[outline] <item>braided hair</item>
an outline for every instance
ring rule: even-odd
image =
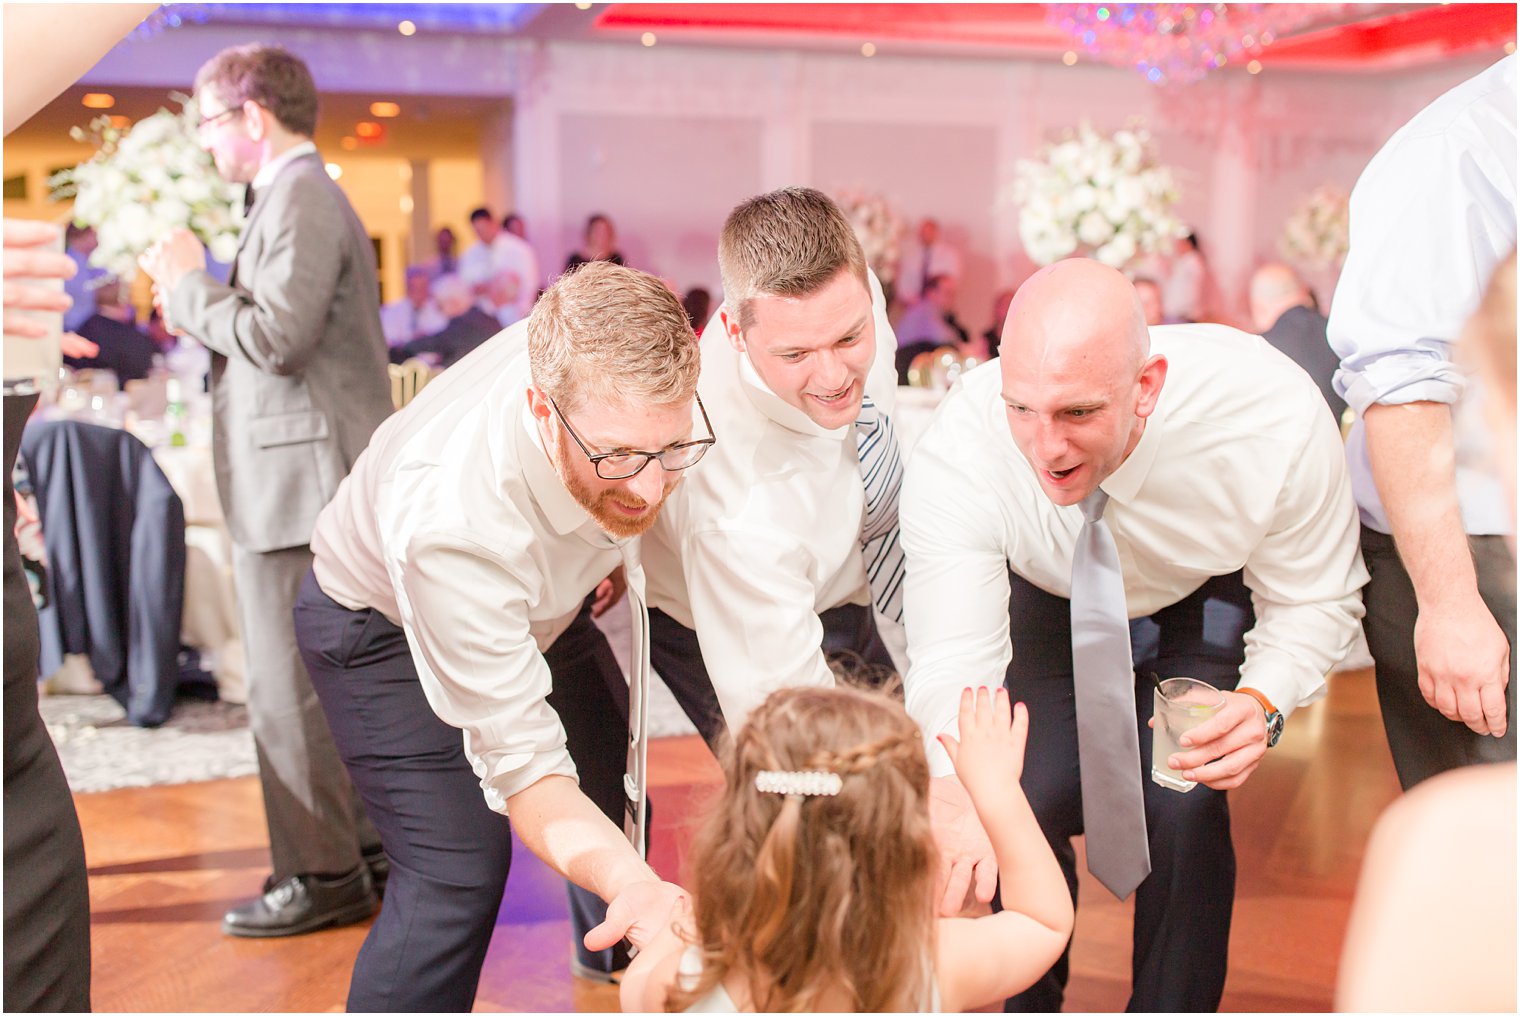
[[[695,983],[676,985],[667,1002],[671,1012],[690,1006],[736,972],[749,987],[756,1011],[913,1011],[929,999],[934,923],[932,894],[936,853],[928,817],[928,767],[920,732],[898,702],[879,692],[843,686],[778,690],[755,711],[724,754],[725,788],[697,835],[687,865],[704,972]],[[759,771],[829,771],[843,778],[838,795],[808,797],[759,792],[754,783]]]

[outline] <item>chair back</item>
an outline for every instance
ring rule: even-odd
[[[420,359],[414,357],[400,364],[389,364],[392,400],[394,408],[399,410],[408,404],[432,379],[433,372],[430,366]]]

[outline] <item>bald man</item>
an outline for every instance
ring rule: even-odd
[[[1285,264],[1269,263],[1261,266],[1253,274],[1249,289],[1250,308],[1254,326],[1264,338],[1305,370],[1317,385],[1338,423],[1346,407],[1345,400],[1333,389],[1333,377],[1339,366],[1339,357],[1330,347],[1327,336],[1328,321],[1315,305],[1315,301],[1308,289],[1294,271]]]
[[[1084,832],[1068,596],[1083,503],[1101,490],[1122,574],[1135,671],[1115,674],[1132,687],[1151,871],[1136,891],[1131,1011],[1216,1010],[1223,990],[1235,875],[1225,791],[1246,782],[1294,709],[1325,694],[1324,676],[1353,644],[1366,574],[1358,550],[1356,517],[1338,433],[1310,378],[1261,338],[1221,325],[1196,324],[1147,328],[1135,290],[1122,275],[1094,261],[1070,258],[1041,271],[1019,290],[1004,325],[1000,360],[972,370],[945,403],[912,453],[900,507],[906,559],[907,707],[924,728],[935,781],[936,829],[953,867],[945,902],[954,903],[972,878],[981,898],[990,897],[991,855],[935,735],[956,732],[956,703],[964,684],[1004,685],[1030,708],[1031,726],[1022,784],[1076,894],[1073,837]],[[1199,678],[1225,691],[1222,711],[1186,737],[1170,765],[1200,785],[1183,794],[1150,781],[1152,674]],[[1065,956],[1042,981],[1010,1003],[1010,1011],[1059,1011],[1067,973]]]

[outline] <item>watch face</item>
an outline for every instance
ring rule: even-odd
[[[1275,712],[1268,718],[1267,727],[1267,742],[1269,748],[1277,744],[1284,730],[1285,722],[1283,715],[1279,712]]]

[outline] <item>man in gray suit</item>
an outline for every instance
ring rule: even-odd
[[[227,179],[249,184],[254,199],[229,283],[223,286],[205,271],[205,250],[187,230],[169,235],[141,258],[169,324],[212,350],[213,443],[219,493],[234,545],[234,576],[248,650],[249,711],[258,757],[273,865],[262,896],[227,913],[222,927],[228,934],[253,937],[291,935],[367,918],[376,907],[375,877],[387,870],[378,836],[357,803],[296,645],[291,614],[301,579],[311,565],[310,539],[315,520],[391,407],[385,344],[379,318],[375,260],[367,233],[312,145],[317,109],[317,91],[305,63],[278,48],[252,45],[225,49],[201,67],[195,83],[201,143]]]

